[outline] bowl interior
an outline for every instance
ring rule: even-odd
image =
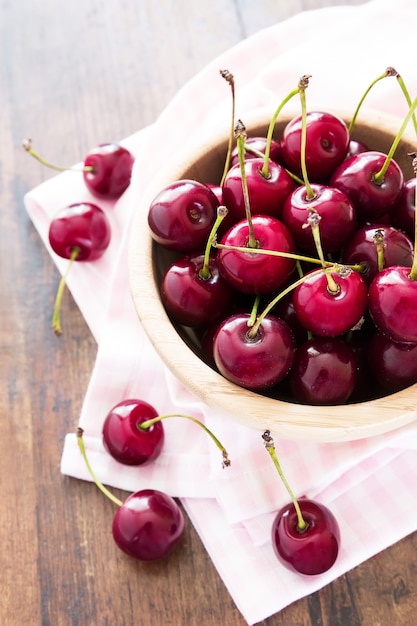
[[[147,213],[151,201],[164,186],[175,180],[187,178],[207,183],[218,183],[222,175],[227,145],[228,129],[226,125],[217,129],[207,141],[202,140],[187,147],[173,163],[169,164],[145,190],[135,187],[135,175],[132,180],[132,191],[137,207],[132,224],[129,242],[129,279],[134,304],[140,320],[153,345],[171,372],[193,393],[212,409],[246,426],[262,431],[267,429],[279,436],[292,439],[304,439],[320,441],[344,441],[381,434],[407,424],[416,418],[415,402],[417,395],[417,385],[385,397],[361,403],[332,406],[312,406],[292,403],[243,389],[226,380],[202,360],[199,334],[191,329],[172,324],[160,299],[159,287],[163,273],[176,255],[163,249],[152,241],[147,222]],[[388,152],[402,120],[367,110],[366,115],[361,112],[355,124],[353,136],[375,150]],[[406,179],[414,176],[409,153],[415,149],[413,132],[407,130],[395,154],[395,159],[402,168]],[[246,122],[248,135],[266,135],[270,112],[256,111]],[[275,128],[275,136],[279,137],[285,124],[295,115],[290,112],[279,120]],[[349,115],[343,111],[333,111],[349,123]]]

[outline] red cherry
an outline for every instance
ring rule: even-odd
[[[249,314],[235,314],[223,321],[219,326],[213,340],[213,355],[217,367],[224,377],[240,386],[250,389],[266,389],[275,385],[286,376],[293,362],[295,345],[291,331],[285,322],[274,316],[265,316],[254,337],[249,336],[250,329],[248,326]]]
[[[233,226],[221,240],[221,244],[247,248],[247,252],[241,252],[233,250],[219,249],[218,259],[220,273],[235,289],[244,293],[261,294],[273,292],[284,284],[294,270],[295,263],[293,259],[263,254],[251,253],[251,249],[247,246],[249,238],[249,224],[245,218]],[[291,234],[286,226],[279,220],[271,216],[255,215],[252,220],[255,237],[259,248],[289,253],[295,253],[295,245]]]
[[[340,337],[329,338],[319,337],[313,337],[298,347],[290,374],[290,385],[295,400],[304,404],[321,405],[341,404],[347,401],[355,388],[357,373],[357,361],[353,349]]]
[[[407,235],[401,231],[395,228],[381,224],[364,225],[357,230],[345,245],[342,255],[342,262],[348,265],[364,264],[366,269],[360,274],[368,285],[369,285],[380,270],[378,258],[378,244],[382,248],[383,268],[395,265],[400,265],[411,267],[413,259],[413,244]]]
[[[124,147],[116,143],[104,143],[91,150],[84,161],[84,168],[93,168],[83,172],[84,180],[87,187],[94,195],[105,198],[119,198],[128,187],[130,183],[134,158],[132,154]]]
[[[383,153],[376,151],[369,151],[352,156],[344,161],[333,174],[330,180],[330,185],[342,190],[351,200],[355,207],[358,219],[365,221],[376,221],[393,207],[399,198],[403,184],[403,175],[399,166],[394,160],[390,161],[382,181],[375,181],[375,177],[384,166],[387,156]]]
[[[391,266],[379,272],[372,282],[369,288],[368,306],[370,314],[377,328],[392,340],[402,343],[417,343],[417,281],[410,278],[410,268],[399,266]]]
[[[355,210],[349,198],[338,189],[318,184],[312,184],[311,189],[314,193],[314,197],[309,199],[305,185],[298,187],[287,199],[284,205],[281,218],[291,232],[298,247],[303,250],[312,252],[316,250],[315,242],[310,228],[306,228],[306,223],[310,210],[315,210],[320,217],[320,238],[323,251],[326,253],[339,251],[356,229],[356,215]]]
[[[166,248],[182,252],[190,252],[204,248],[205,244],[215,220],[219,203],[214,193],[208,186],[193,180],[184,179],[171,183],[158,193],[150,205],[148,216],[148,221],[153,239]]]
[[[416,212],[416,194],[417,178],[415,177],[405,181],[401,193],[397,202],[392,208],[390,212],[390,216],[393,225],[402,230],[413,240],[414,240]]]
[[[282,508],[276,515],[272,528],[272,539],[274,551],[280,562],[290,569],[306,575],[316,575],[324,573],[332,567],[338,557],[340,542],[340,530],[336,518],[328,508],[319,502],[307,499],[301,499],[298,501],[304,520],[307,524],[307,528],[301,531],[298,527],[298,519],[294,505],[291,503]]]
[[[122,551],[133,558],[145,561],[151,561],[165,557],[169,554],[181,538],[184,528],[184,519],[180,508],[173,498],[163,492],[153,489],[143,489],[127,497],[114,516],[112,527],[112,532],[115,542]]]
[[[367,303],[367,287],[359,273],[349,269],[344,273],[329,271],[337,286],[337,290],[334,294],[329,288],[325,272],[314,270],[306,275],[305,281],[295,288],[293,298],[295,311],[300,322],[306,329],[316,335],[326,337],[332,337],[344,334],[358,323],[365,312]]]
[[[368,151],[369,149],[368,145],[363,142],[356,140],[350,139],[348,152],[346,156],[346,158],[353,156],[360,153]]]
[[[268,176],[264,176],[261,172],[265,161],[260,158],[255,158],[245,161],[245,170],[251,215],[271,215],[279,218],[281,213],[284,202],[295,186],[292,178],[284,168],[273,161],[269,161]],[[242,186],[242,171],[239,164],[232,167],[228,172],[223,183],[223,200],[231,215],[236,221],[244,218],[246,214],[244,196]]]
[[[265,152],[267,141],[266,137],[258,136],[251,137],[248,137],[245,141],[244,159],[251,159],[259,157],[259,153],[265,154]],[[280,164],[281,162],[281,145],[279,140],[271,139],[269,157],[273,161]],[[230,165],[232,166],[239,163],[238,147],[236,145],[231,154],[231,158]]]
[[[368,349],[368,362],[370,371],[377,382],[384,388],[385,392],[395,392],[417,383],[417,343],[399,343],[391,340],[380,332],[376,332],[371,338]]]
[[[70,259],[75,249],[78,249],[76,261],[91,261],[100,257],[106,250],[110,241],[111,234],[109,221],[103,210],[94,204],[85,202],[71,205],[60,210],[52,220],[49,227],[49,242],[54,252],[64,258]]]
[[[223,278],[219,272],[217,260],[213,255],[209,260],[207,279],[201,274],[204,263],[204,254],[197,254],[187,255],[174,261],[165,272],[161,284],[161,298],[169,314],[178,323],[186,326],[195,327],[209,324],[220,317],[228,310],[232,300],[232,288]]]
[[[306,114],[306,153],[305,151],[307,173],[310,182],[316,182],[325,183],[340,164],[345,159],[349,146],[350,137],[348,129],[344,121],[337,116],[326,112],[311,111]],[[301,151],[302,117],[301,115],[294,118],[288,123],[283,132],[281,141],[282,157],[286,167],[297,175],[301,176]]]
[[[141,429],[139,425],[150,419],[156,418],[158,414],[152,406],[143,400],[135,399],[126,399],[115,405],[109,412],[105,418],[102,430],[103,443],[107,451],[118,461],[126,465],[141,465],[155,459],[161,452],[164,441],[164,430],[161,422],[157,422],[146,429]]]

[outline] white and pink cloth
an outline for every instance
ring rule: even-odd
[[[99,478],[106,484],[131,491],[146,487],[158,488],[180,499],[235,603],[249,625],[254,624],[283,609],[292,602],[315,591],[417,529],[417,422],[385,435],[344,443],[276,441],[280,462],[296,494],[318,498],[334,512],[341,526],[342,543],[339,557],[332,570],[318,577],[301,577],[280,566],[274,555],[269,536],[274,512],[289,499],[258,433],[217,415],[189,393],[164,366],[148,340],[136,316],[128,285],[127,247],[131,217],[136,208],[133,193],[145,189],[152,177],[152,155],[163,142],[165,155],[173,154],[187,137],[194,135],[197,124],[202,141],[219,121],[230,115],[230,93],[219,75],[219,69],[229,69],[236,77],[237,115],[243,119],[246,112],[271,106],[271,114],[304,73],[312,75],[308,92],[308,105],[353,110],[367,86],[390,65],[400,72],[413,98],[417,93],[414,40],[417,11],[415,0],[373,0],[357,7],[343,6],[307,11],[253,35],[219,57],[183,87],[155,123],[122,141],[135,155],[135,183],[118,202],[100,202],[112,224],[112,242],[102,258],[92,263],[73,264],[67,284],[98,344],[97,357],[78,423],[84,430],[88,457]],[[165,420],[166,442],[162,455],[152,464],[137,469],[120,465],[104,451],[101,439],[101,425],[108,410],[117,402],[130,397],[140,397],[153,404],[159,413],[184,412],[204,420],[226,446],[233,464],[229,469],[221,469],[221,454],[201,428],[185,419]],[[94,199],[73,173],[61,173],[31,191],[25,197],[26,209],[61,274],[68,265],[51,251],[47,238],[50,219],[63,204]],[[378,82],[366,101],[367,107],[404,117],[407,111],[404,96],[393,78]],[[66,435],[61,467],[63,474],[86,480],[90,479],[76,442],[75,431]],[[68,332],[63,318],[63,333]]]

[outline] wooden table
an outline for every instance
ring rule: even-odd
[[[78,162],[92,146],[109,139],[119,139],[153,122],[176,91],[211,59],[254,32],[286,18],[300,10],[338,4],[327,0],[258,0],[252,3],[241,0],[163,0],[83,1],[21,0],[0,3],[0,63],[1,325],[1,408],[0,467],[1,483],[0,564],[1,580],[0,623],[4,626],[146,626],[168,624],[175,626],[244,626],[245,622],[233,603],[191,524],[187,523],[182,549],[162,563],[142,565],[127,558],[115,548],[110,535],[110,521],[115,508],[92,484],[61,476],[59,466],[64,436],[75,428],[95,358],[97,347],[77,307],[68,292],[64,295],[63,313],[67,331],[58,340],[49,329],[52,306],[59,276],[24,209],[23,194],[51,176],[51,172],[32,160],[20,149],[23,136],[35,137],[37,147],[50,159],[64,164]],[[301,600],[262,623],[269,626],[364,626],[414,624],[417,605],[417,533],[353,570],[318,593]]]

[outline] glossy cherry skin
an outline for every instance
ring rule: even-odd
[[[373,178],[382,168],[386,159],[386,154],[376,151],[368,151],[353,156],[347,159],[339,166],[330,179],[330,185],[339,188],[350,198],[356,210],[358,220],[374,222],[391,210],[399,198],[404,181],[402,172],[396,161],[391,160],[382,182],[377,184]]]
[[[234,314],[221,323],[214,337],[213,346],[214,359],[219,372],[228,380],[244,388],[255,390],[267,389],[277,384],[286,376],[292,364],[294,357],[295,343],[291,331],[285,322],[274,316],[266,316],[260,326],[258,332],[254,338],[248,337],[248,326],[249,314]]]
[[[410,268],[399,266],[391,266],[379,272],[372,282],[369,288],[368,305],[370,314],[377,328],[393,341],[408,343],[417,343],[417,281],[409,278]]]
[[[377,245],[375,240],[381,233],[383,238],[383,251],[384,261],[383,268],[395,265],[400,265],[411,267],[413,259],[413,244],[407,235],[403,232],[393,227],[380,224],[362,226],[356,231],[346,244],[343,250],[342,257],[342,262],[349,265],[364,264],[366,269],[361,274],[368,286],[379,271]]]
[[[173,498],[163,492],[153,489],[144,489],[129,496],[119,508],[113,520],[112,529],[113,538],[120,549],[129,556],[144,561],[152,561],[166,557],[178,542],[183,534],[184,526],[184,519],[180,508]]]
[[[193,180],[183,179],[170,184],[160,191],[151,203],[148,215],[148,221],[153,239],[166,248],[180,252],[188,252],[203,249],[216,217],[217,210],[219,203],[215,194],[208,186]]]
[[[245,142],[245,146],[248,146],[244,153],[244,159],[250,159],[257,158],[260,156],[256,152],[265,154],[267,141],[266,137],[260,136],[255,136],[253,137],[248,137]],[[270,146],[269,158],[273,161],[280,164],[281,162],[281,146],[280,141],[272,138]],[[239,163],[238,149],[236,145],[231,154],[231,167]]]
[[[315,252],[316,248],[311,229],[306,224],[309,214],[308,210],[315,210],[321,219],[319,224],[321,245],[325,253],[339,251],[348,239],[354,233],[356,226],[356,215],[355,210],[349,198],[338,189],[323,185],[313,184],[311,188],[315,197],[309,200],[305,186],[298,187],[287,199],[284,205],[281,218],[291,232],[298,247],[304,251]]]
[[[347,158],[356,154],[357,154],[368,151],[369,147],[363,142],[357,140],[351,139],[349,143],[349,147],[348,152],[346,156]]]
[[[248,252],[243,252],[219,249],[218,257],[220,273],[235,289],[244,293],[259,294],[271,293],[282,286],[293,272],[295,265],[295,261],[288,258],[252,253],[248,247]],[[295,246],[293,238],[287,227],[279,220],[271,216],[255,215],[252,220],[255,236],[259,248],[290,253],[295,253]],[[248,222],[244,219],[233,226],[224,236],[221,241],[222,244],[241,247],[247,247],[249,236]]]
[[[417,178],[413,177],[404,181],[402,191],[397,202],[391,210],[390,217],[393,225],[402,230],[414,241],[415,229],[416,197]]]
[[[344,121],[330,113],[318,111],[309,111],[306,117],[306,162],[307,172],[310,183],[315,182],[325,183],[345,158],[349,147],[350,139],[348,129]],[[301,116],[297,116],[287,124],[283,132],[281,142],[282,158],[287,168],[294,173],[301,176],[301,146],[302,120]]]
[[[399,343],[391,340],[380,332],[376,332],[373,336],[370,341],[368,349],[368,358],[369,368],[376,381],[388,392],[395,392],[417,383],[417,343]]]
[[[122,401],[114,406],[108,413],[105,418],[102,429],[103,444],[111,456],[121,463],[134,466],[144,464],[158,457],[162,449],[164,440],[164,431],[162,423],[158,422],[146,429],[141,429],[140,424],[159,415],[153,406],[140,399],[133,398]]]
[[[74,248],[78,248],[77,261],[91,261],[101,257],[110,243],[111,231],[109,220],[103,210],[94,204],[85,202],[70,205],[64,208],[57,213],[50,223],[48,236],[50,245],[55,253],[64,258],[69,259],[72,255]]]
[[[357,373],[357,361],[353,349],[340,337],[329,338],[313,337],[297,348],[294,362],[290,374],[290,385],[295,401],[303,404],[320,405],[334,405],[346,403],[355,388]]]
[[[320,503],[309,499],[302,499],[298,501],[304,521],[309,525],[305,531],[298,530],[298,520],[294,505],[291,503],[282,508],[275,517],[272,528],[272,540],[274,551],[279,561],[289,569],[305,575],[316,575],[324,573],[332,567],[338,556],[340,544],[340,528],[334,515],[327,507]]]
[[[264,162],[262,158],[254,158],[245,161],[245,172],[247,184],[251,215],[270,215],[279,218],[286,199],[294,189],[295,185],[292,178],[282,166],[270,160],[267,178],[261,174]],[[242,219],[246,216],[242,182],[242,173],[239,163],[228,171],[223,184],[223,200],[232,217],[237,221]]]
[[[84,171],[83,174],[85,183],[90,192],[99,197],[112,199],[120,197],[130,184],[134,158],[132,154],[125,148],[119,144],[115,143],[106,143],[98,146],[94,149],[90,151],[84,161],[84,167],[93,167],[93,171]]]
[[[173,262],[166,271],[161,282],[161,299],[169,314],[175,322],[187,326],[196,327],[211,323],[223,315],[230,307],[233,294],[233,290],[220,274],[216,257],[211,255],[209,263],[209,278],[200,277],[204,262],[204,254],[185,255]]]
[[[313,271],[306,275],[306,280],[295,289],[293,298],[295,311],[300,322],[305,328],[315,335],[326,337],[333,337],[344,334],[358,323],[365,312],[367,304],[367,286],[357,271],[349,270],[344,275],[334,271],[330,272],[338,287],[338,292],[332,293],[328,288],[328,283],[324,271]]]

